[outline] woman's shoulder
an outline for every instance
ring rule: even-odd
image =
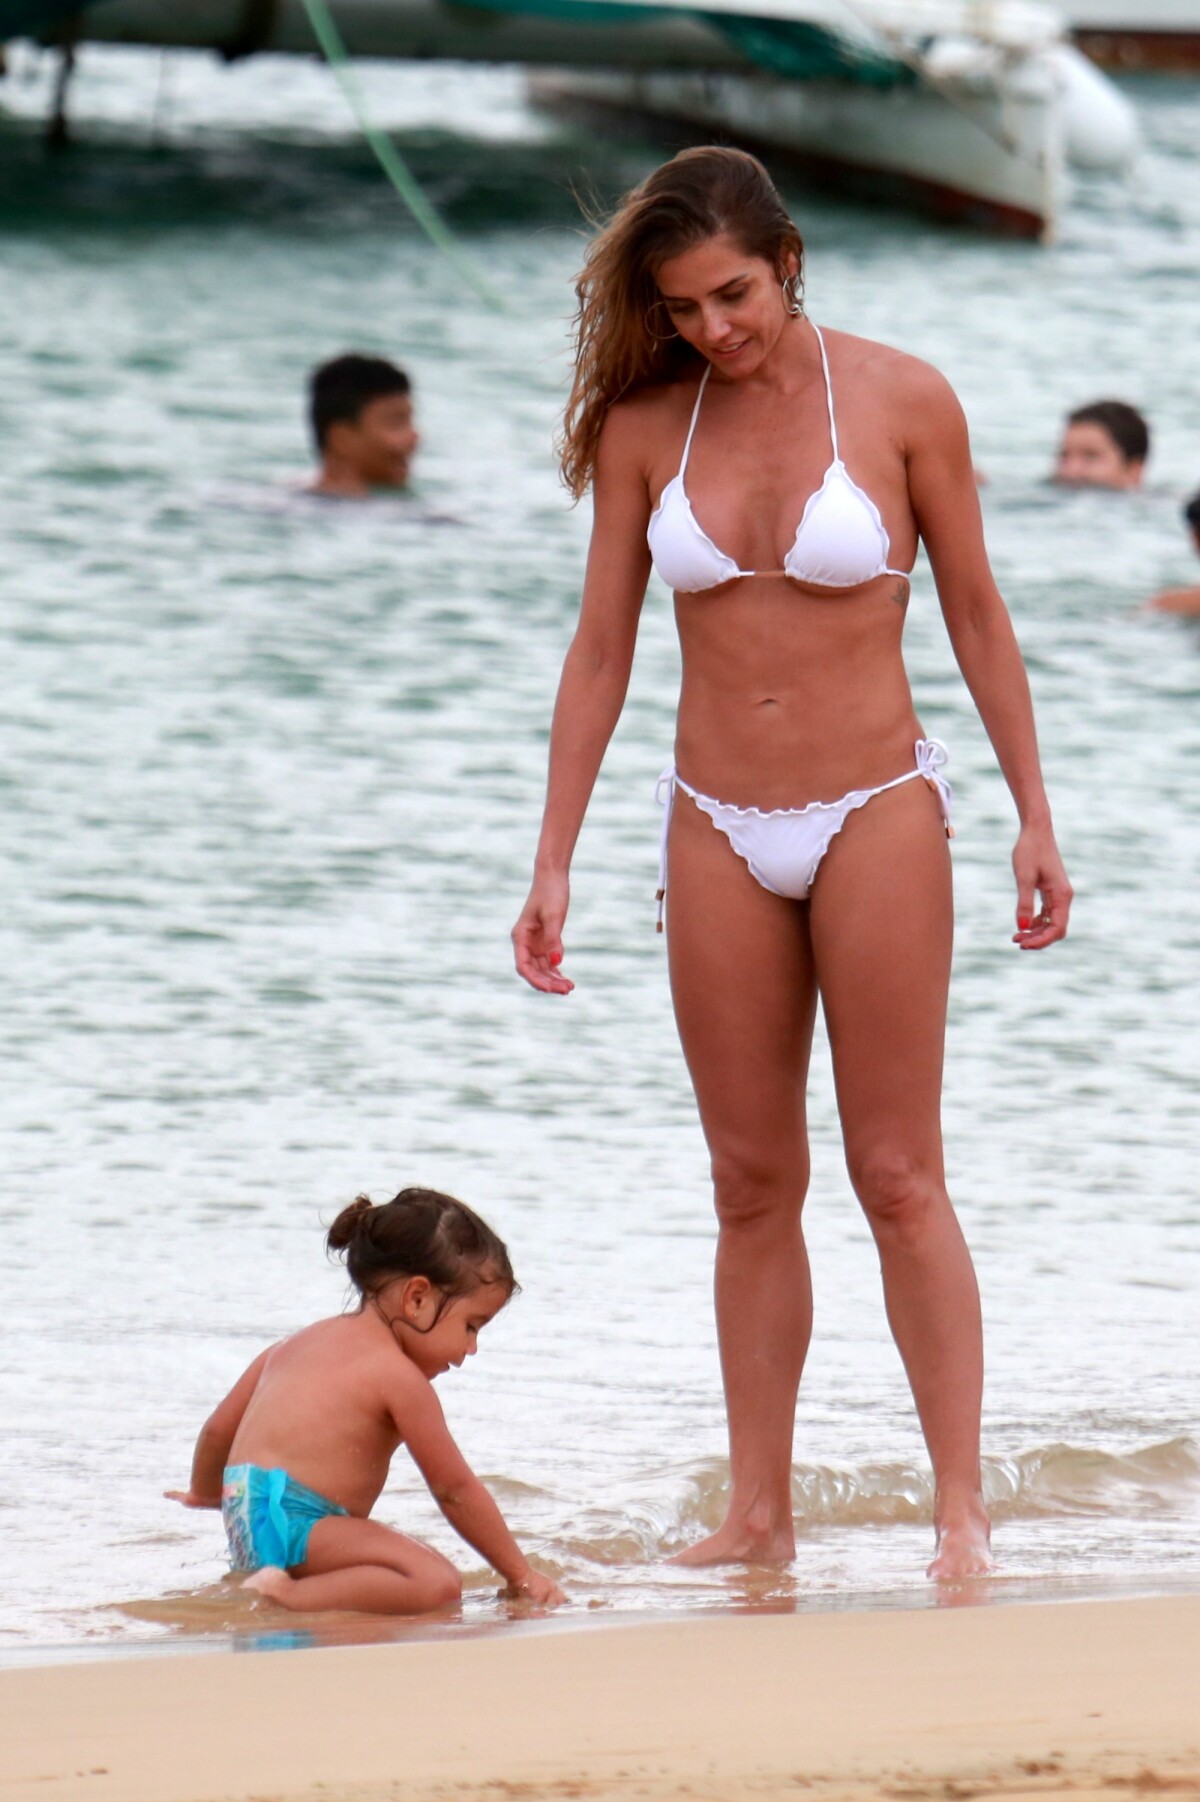
[[[682,424],[684,431],[694,403],[700,374],[693,370],[669,381],[646,385],[622,396],[608,406],[600,436],[600,456],[607,462],[632,456],[643,467],[651,462],[660,446],[669,441],[673,445]]]
[[[620,397],[610,405],[605,419],[635,422],[633,430],[659,420],[671,420],[680,412],[688,412],[694,403],[702,369],[687,369],[669,379],[644,384]]]
[[[881,397],[928,403],[954,399],[954,392],[948,380],[935,365],[920,357],[889,344],[831,328],[822,328],[822,333],[834,356],[857,375],[878,385]]]

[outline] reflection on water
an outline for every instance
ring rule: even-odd
[[[797,1560],[788,1574],[677,1570],[662,1559],[719,1515],[728,1476],[710,1302],[712,1230],[704,1152],[674,1035],[653,908],[657,822],[652,781],[669,754],[677,663],[666,594],[651,587],[630,697],[580,845],[568,949],[578,992],[558,1007],[519,990],[506,935],[523,895],[540,803],[549,704],[577,597],[588,510],[566,507],[550,459],[579,236],[570,180],[585,165],[607,195],[649,166],[650,150],[569,140],[527,111],[513,73],[374,69],[370,99],[512,309],[498,320],[433,260],[376,174],[318,68],[85,55],[73,152],[48,160],[33,125],[46,79],[21,51],[0,122],[5,304],[0,321],[5,704],[0,720],[6,1002],[0,1017],[7,1332],[0,1378],[10,1444],[0,1495],[9,1558],[0,1648],[486,1630],[509,1621],[493,1579],[455,1542],[402,1455],[378,1513],[455,1555],[468,1572],[462,1627],[282,1622],[223,1582],[220,1523],[159,1499],[184,1476],[198,1422],[263,1343],[343,1303],[343,1278],[321,1259],[321,1221],[361,1187],[383,1197],[414,1178],[462,1192],[508,1237],[524,1293],[487,1331],[480,1360],[440,1384],[452,1426],[528,1545],[572,1590],[574,1622],[629,1612],[928,1603],[928,1469],[880,1303],[874,1251],[845,1182],[825,1052],[814,1060],[812,1239],[818,1324],[796,1425]],[[988,1323],[987,1472],[1002,1565],[986,1596],[1174,1588],[1200,1579],[1200,1426],[1196,1411],[1196,632],[1133,612],[1146,593],[1193,573],[1177,506],[1200,479],[1193,295],[1200,223],[1193,122],[1200,88],[1135,86],[1151,148],[1133,185],[1081,187],[1054,249],[973,240],[795,192],[815,316],[930,356],[960,387],[971,419],[993,560],[1027,648],[1059,828],[1079,894],[1075,937],[1044,960],[1011,951],[1011,808],[949,652],[927,571],[918,570],[906,646],[924,725],[952,747],[958,935],[945,1101],[950,1177],[979,1263]],[[351,344],[397,356],[412,368],[424,441],[414,502],[319,508],[286,498],[305,465],[302,384],[311,364]],[[1140,497],[1053,494],[1042,483],[1065,408],[1113,390],[1146,407],[1156,432],[1151,488]]]

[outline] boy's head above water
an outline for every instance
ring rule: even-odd
[[[316,492],[353,497],[366,495],[375,488],[405,488],[419,439],[415,428],[411,383],[406,372],[384,358],[348,352],[314,369],[310,378],[310,422],[322,468],[313,486]]]
[[[344,1257],[350,1278],[361,1298],[361,1307],[376,1309],[407,1356],[431,1379],[476,1351],[478,1332],[501,1310],[518,1288],[505,1243],[473,1210],[454,1198],[432,1189],[409,1187],[378,1207],[364,1194],[340,1212],[327,1233],[327,1249]]]
[[[1140,487],[1150,448],[1149,426],[1137,409],[1122,401],[1109,399],[1091,403],[1068,414],[1058,449],[1053,478],[1059,485],[1127,490]]]

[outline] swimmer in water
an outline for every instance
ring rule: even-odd
[[[310,377],[309,415],[321,468],[306,490],[315,495],[362,500],[378,490],[402,490],[408,486],[412,460],[419,444],[410,379],[405,371],[383,358],[348,352],[316,368]]]
[[[1148,423],[1137,409],[1120,400],[1102,400],[1083,406],[1067,416],[1056,458],[1052,481],[1061,486],[1132,490],[1142,487],[1145,464],[1149,456],[1150,438]]]
[[[1154,610],[1189,616],[1200,616],[1200,585],[1164,590],[1146,603],[1147,607]],[[1200,556],[1200,491],[1197,491],[1184,506],[1183,515],[1195,550]]]
[[[438,1551],[369,1518],[399,1445],[405,1444],[449,1524],[506,1580],[507,1592],[550,1607],[566,1600],[556,1583],[529,1566],[488,1491],[469,1467],[448,1430],[432,1382],[476,1351],[479,1332],[507,1303],[517,1287],[504,1242],[469,1207],[438,1191],[408,1187],[383,1206],[362,1195],[339,1214],[326,1236],[329,1250],[343,1254],[360,1302],[356,1312],[312,1324],[261,1353],[205,1423],[196,1444],[189,1489],[165,1494],[188,1507],[222,1509],[233,1569],[252,1573],[245,1584],[292,1611],[339,1610],[413,1616],[455,1606],[462,1596],[459,1572]]]

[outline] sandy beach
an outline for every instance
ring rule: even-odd
[[[1200,1597],[932,1611],[731,1618],[514,1634],[367,1648],[111,1660],[0,1672],[0,1795],[37,1802],[429,1802],[436,1798],[744,1798],[1039,1797],[1069,1792],[1074,1799],[1154,1792],[1200,1798]]]

